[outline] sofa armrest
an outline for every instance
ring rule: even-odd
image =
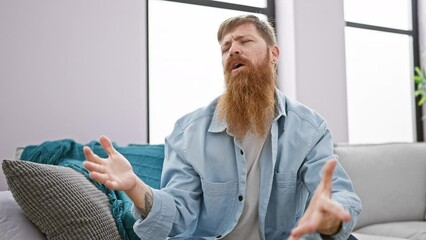
[[[384,144],[337,145],[335,147],[335,152],[339,156],[339,160],[351,178],[355,191],[361,199],[363,207],[356,229],[373,224],[390,222],[409,221],[424,221],[426,209],[426,143],[386,143]]]
[[[4,176],[2,168],[0,166],[0,191],[4,191],[8,190],[8,188],[5,176]],[[18,147],[17,149],[16,147],[14,158],[10,160],[16,160],[20,159],[22,154],[24,150],[24,147]],[[4,159],[0,159],[0,165],[2,164],[3,160]]]
[[[18,147],[15,152],[15,156],[14,158],[15,160],[20,159],[24,150],[24,147]]]

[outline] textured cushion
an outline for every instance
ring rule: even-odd
[[[361,198],[363,209],[360,216],[357,228],[372,224],[400,221],[424,221],[426,208],[426,143],[393,143],[391,144],[351,145],[335,145],[335,151],[353,183],[355,191]]]
[[[21,209],[13,197],[11,191],[0,191],[0,232],[1,234],[0,239],[21,239],[42,240],[46,239],[45,235],[26,217]]]
[[[86,177],[72,169],[67,167],[33,163],[24,161],[14,161],[4,160],[2,166],[9,186],[14,198],[20,206],[27,217],[50,239],[121,239],[113,217],[110,211],[110,207],[108,199],[105,194],[95,187]]]
[[[396,222],[392,223],[376,224],[361,228],[357,230],[357,233],[370,234],[385,236],[396,237],[414,240],[426,240],[426,221],[420,222],[418,221],[414,222],[410,222]]]
[[[374,235],[363,234],[356,232],[358,233],[353,233],[351,234],[359,240],[406,240],[408,239],[402,238],[390,237]]]

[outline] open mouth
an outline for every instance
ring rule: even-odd
[[[239,69],[239,68],[244,66],[244,64],[238,63],[237,63],[233,65],[232,70],[233,71]]]

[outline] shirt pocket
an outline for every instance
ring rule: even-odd
[[[231,216],[237,200],[237,195],[238,185],[236,181],[220,182],[213,182],[201,179],[202,188],[203,192],[203,198],[199,220],[199,225],[196,227],[206,234],[215,236],[223,233],[232,216]]]
[[[266,222],[267,232],[274,232],[279,235],[282,234],[288,234],[294,226],[295,222],[296,194],[296,179],[297,175],[293,172],[283,172],[281,173],[274,173],[273,183],[272,188],[270,200],[268,207],[266,218]]]
[[[281,173],[274,173],[273,187],[277,190],[285,191],[296,187],[296,173],[292,172],[285,172]]]
[[[235,194],[236,196],[237,190],[237,182],[235,181],[221,182],[214,182],[208,181],[202,178],[201,180],[202,186],[202,188],[204,196],[211,197],[225,197],[229,195]]]

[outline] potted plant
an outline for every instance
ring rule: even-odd
[[[420,98],[419,99],[417,103],[419,105],[417,106],[422,106],[426,100],[426,73],[425,69],[421,69],[420,67],[416,66],[415,68],[415,72],[414,79],[416,86],[415,96]],[[426,114],[421,118],[424,120],[426,119]]]

